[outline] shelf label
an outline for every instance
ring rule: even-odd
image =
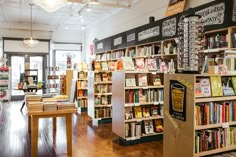
[[[154,102],[154,105],[159,105],[159,102]]]
[[[134,103],[134,106],[140,106],[140,103]]]
[[[137,119],[136,122],[142,122],[142,119]]]
[[[157,72],[152,72],[153,75],[157,74],[155,73]]]
[[[148,89],[148,87],[143,87],[143,89]]]
[[[159,101],[160,104],[164,104],[164,101]]]
[[[229,123],[222,123],[222,128],[229,128]]]

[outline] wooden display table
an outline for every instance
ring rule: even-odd
[[[38,132],[39,118],[53,118],[53,130],[56,130],[56,118],[59,117],[65,117],[66,121],[66,129],[67,147],[67,152],[68,156],[72,157],[72,114],[77,112],[77,110],[75,109],[73,110],[60,110],[54,111],[36,112],[28,112],[28,131],[31,132],[31,156],[33,157],[37,157],[38,149]]]

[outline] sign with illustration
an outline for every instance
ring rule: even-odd
[[[170,80],[170,89],[169,106],[170,104],[169,109],[170,115],[174,118],[184,121],[186,121],[186,86],[178,81],[174,80]]]
[[[171,37],[175,35],[176,35],[177,20],[175,16],[174,18],[169,19],[164,21],[162,24],[162,37]]]
[[[184,7],[185,7],[186,0],[169,0],[169,3],[165,14],[167,18],[167,16],[169,16],[174,15],[178,13],[180,13],[184,11]]]

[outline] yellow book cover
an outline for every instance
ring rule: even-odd
[[[139,106],[135,106],[134,109],[135,114],[135,118],[142,118],[142,114],[141,107]]]
[[[222,86],[221,77],[219,76],[211,76],[210,78],[211,84],[212,96],[223,96]]]

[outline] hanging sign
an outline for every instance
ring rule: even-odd
[[[225,3],[224,2],[211,6],[208,7],[203,9],[196,12],[195,13],[196,15],[200,15],[203,21],[203,24],[204,26],[215,25],[223,24],[224,22],[225,5]]]
[[[138,33],[138,41],[141,41],[155,36],[159,36],[160,34],[160,27],[158,26],[154,27],[153,27]]]
[[[176,20],[177,21],[176,17],[174,18],[172,18],[167,20],[163,22],[162,23],[162,37],[171,37],[175,35],[176,35],[176,22],[177,24]]]
[[[168,16],[174,15],[178,13],[180,13],[184,11],[184,7],[185,7],[186,0],[169,0],[169,3],[165,14],[166,18]]]
[[[169,112],[172,117],[183,121],[186,121],[186,86],[178,81],[174,80],[170,80],[170,87],[169,104]]]
[[[236,22],[236,0],[233,0],[233,7],[232,20],[234,22]]]
[[[114,46],[117,46],[122,44],[122,37],[117,37],[119,38],[115,38],[113,41]]]
[[[132,34],[127,35],[127,42],[130,42],[135,41],[135,33],[130,33]]]

